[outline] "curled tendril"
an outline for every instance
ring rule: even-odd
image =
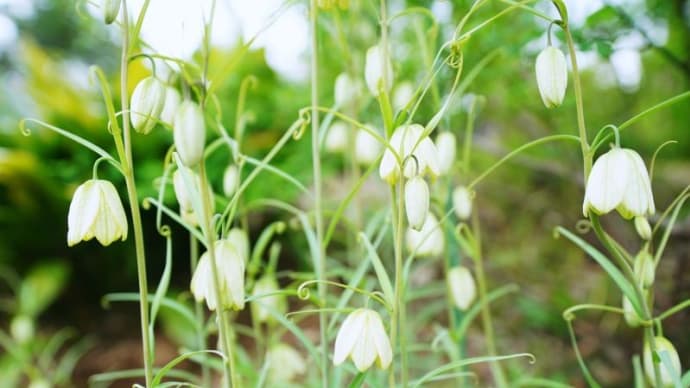
[[[31,134],[31,130],[26,124],[27,119],[21,119],[18,124],[19,125],[19,129],[23,136],[30,136]]]
[[[308,108],[304,108],[299,111],[299,120],[295,123],[299,125],[298,129],[294,132],[292,136],[294,140],[298,140],[302,137],[311,121],[311,114]]]
[[[297,295],[300,299],[304,300],[308,300],[310,298],[311,294],[309,287],[312,284],[318,283],[320,281],[316,280],[312,280],[310,281],[306,281],[301,284],[298,288],[297,291]]]
[[[582,220],[577,221],[575,225],[575,229],[577,233],[581,234],[585,234],[589,232],[591,230],[592,226],[591,222],[589,220],[585,219],[580,219]]]
[[[158,228],[158,230],[159,234],[164,237],[171,237],[172,233],[171,232],[171,228],[166,224],[162,225]]]
[[[148,210],[152,207],[151,198],[146,197],[142,202],[142,207],[144,210]]]
[[[431,350],[434,352],[438,352],[440,349],[440,343],[441,345],[443,339],[448,337],[450,333],[446,330],[440,330],[436,336],[434,338],[431,343]]]
[[[552,233],[553,238],[555,239],[559,239],[561,235],[561,231],[560,233],[559,227],[555,227]]]
[[[389,307],[385,300],[385,297],[381,296],[384,294],[379,291],[366,291],[359,288],[332,281],[326,280],[322,280],[314,279],[303,282],[298,288],[296,293],[299,298],[303,300],[307,300],[311,298],[311,291],[309,287],[314,284],[324,284],[338,287],[349,290],[368,296],[368,297],[377,301],[387,308]]]
[[[143,57],[149,60],[151,64],[153,77],[154,76],[156,76],[156,64],[154,59],[151,55],[144,53],[140,53],[133,55],[128,58],[128,63],[130,63],[135,60],[141,58],[139,57]]]
[[[401,170],[404,171],[406,166],[408,162],[413,161],[414,161],[415,168],[413,176],[416,176],[420,174],[419,161],[417,157],[413,154],[410,154],[404,158],[402,162],[402,166]]]

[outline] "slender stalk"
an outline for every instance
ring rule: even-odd
[[[146,386],[150,388],[153,377],[153,355],[152,342],[148,331],[149,323],[148,292],[145,248],[142,224],[134,175],[131,140],[130,116],[129,112],[127,87],[128,75],[129,29],[127,3],[125,0],[122,4],[122,43],[120,85],[121,89],[120,93],[122,110],[123,137],[115,136],[114,138],[118,149],[124,149],[124,158],[121,162],[127,189],[135,242],[140,309],[140,319],[142,338],[142,346]]]
[[[398,340],[398,336],[400,336],[401,376],[402,386],[406,387],[407,371],[407,358],[405,346],[406,342],[404,332],[404,315],[405,313],[403,288],[404,284],[402,280],[403,266],[402,242],[404,225],[403,218],[404,211],[403,196],[403,183],[401,178],[400,182],[395,186],[391,188],[391,195],[393,206],[393,224],[395,225],[394,234],[394,257],[395,265],[394,298],[395,302],[391,316],[390,337],[392,347],[395,351]],[[391,388],[396,387],[395,378],[395,368],[391,367],[389,378],[389,384]]]
[[[204,330],[205,322],[203,307],[201,303],[195,303],[195,312],[194,310],[195,318],[198,326],[196,333],[198,350],[202,350],[206,349],[206,338]],[[199,257],[198,241],[192,233],[189,234],[190,254],[190,263],[191,273],[193,273],[196,269]],[[210,377],[208,365],[205,361],[206,357],[204,354],[201,354],[202,386],[210,386]]]
[[[321,167],[319,143],[319,122],[318,99],[318,26],[317,22],[318,12],[317,0],[311,0],[310,6],[311,44],[312,53],[311,58],[311,144],[313,172],[314,198],[314,211],[316,240],[318,245],[315,258],[318,283],[318,293],[320,301],[324,303],[326,299],[325,274],[325,251],[323,243],[323,220],[322,197]],[[319,315],[320,338],[322,355],[321,366],[322,387],[328,386],[328,352],[327,323],[325,313],[320,310]]]

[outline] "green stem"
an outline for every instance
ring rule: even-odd
[[[407,365],[406,344],[404,328],[404,322],[405,308],[404,304],[403,259],[402,247],[403,243],[404,222],[403,183],[401,178],[396,187],[391,187],[391,194],[393,206],[394,242],[395,275],[394,286],[394,302],[391,317],[390,336],[392,349],[396,349],[396,344],[400,335],[401,375],[401,385],[405,388],[407,379]],[[391,367],[389,378],[389,384],[391,388],[395,387],[395,368]]]
[[[122,5],[122,28],[123,32],[122,36],[121,71],[121,78],[120,78],[123,133],[123,137],[114,136],[117,149],[123,152],[124,160],[120,161],[125,178],[134,233],[140,306],[140,318],[143,356],[146,386],[151,387],[153,376],[153,354],[152,343],[148,329],[149,324],[148,291],[144,238],[133,167],[130,120],[127,89],[128,79],[129,24],[128,23],[127,4],[125,0]]]
[[[205,321],[203,307],[201,303],[195,303],[195,309],[194,314],[197,325],[196,333],[198,350],[206,350]],[[189,234],[190,254],[190,259],[191,273],[193,273],[196,269],[199,257],[198,241],[192,233]],[[202,360],[201,364],[202,372],[202,386],[210,386],[210,377],[208,365],[205,361],[206,360],[206,356],[202,354],[200,356]]]
[[[325,251],[323,243],[324,228],[323,223],[322,194],[321,167],[319,141],[318,82],[318,7],[317,0],[311,0],[310,8],[311,42],[312,53],[311,60],[311,146],[314,188],[314,209],[316,241],[318,245],[315,259],[318,284],[318,293],[321,304],[326,302],[325,273]],[[322,355],[321,362],[321,370],[322,386],[328,386],[328,349],[327,324],[325,312],[319,311],[319,318],[320,338]]]

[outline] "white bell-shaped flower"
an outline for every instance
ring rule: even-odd
[[[444,175],[449,173],[455,161],[456,153],[456,138],[450,131],[443,131],[437,136],[435,144],[438,151],[438,157],[440,174]]]
[[[427,170],[434,176],[438,176],[440,172],[438,157],[438,152],[432,140],[427,136],[422,137],[424,133],[424,127],[418,124],[399,126],[394,132],[390,139],[390,145],[404,164],[403,172],[405,177],[409,179],[416,175],[423,175]],[[390,148],[386,148],[379,169],[380,177],[392,184],[396,182],[400,174],[400,166],[393,153]]]
[[[262,322],[273,321],[273,317],[269,311],[272,311],[281,315],[285,314],[287,310],[287,301],[284,294],[274,294],[280,290],[279,286],[275,278],[274,274],[266,274],[256,281],[252,295],[257,296],[271,294],[271,295],[262,297],[254,302],[252,304],[253,317],[258,322]]]
[[[673,387],[676,380],[680,381],[682,372],[680,358],[673,344],[667,338],[660,336],[655,336],[654,340],[656,355],[657,356],[653,357],[650,345],[645,341],[643,352],[643,368],[648,381],[652,386],[656,386],[654,362],[658,363],[662,387]],[[661,361],[664,352],[670,361],[670,366]]]
[[[189,168],[182,166],[183,172],[180,168],[173,173],[173,184],[174,192],[180,208],[180,213],[183,219],[193,225],[197,225],[201,217],[197,216],[194,206],[194,202],[195,198],[201,198],[201,180],[198,174]],[[215,209],[215,202],[212,187],[208,186],[207,193],[208,191],[207,202],[210,204],[212,213]],[[202,205],[199,201],[200,211]]]
[[[155,77],[151,76],[140,81],[136,86],[132,94],[130,104],[130,115],[133,128],[138,132],[142,134],[148,134],[154,127],[159,117],[164,105],[166,93],[164,84]]]
[[[404,196],[405,208],[408,221],[410,227],[415,230],[420,230],[425,222],[429,207],[429,189],[425,180],[421,176],[416,176],[406,182],[404,189]]]
[[[239,228],[232,228],[228,233],[226,238],[236,249],[238,253],[243,259],[247,263],[249,259],[250,249],[250,245],[249,238],[247,234],[243,229]]]
[[[238,168],[236,164],[231,164],[224,170],[223,181],[223,190],[224,194],[227,198],[231,198],[234,194],[239,185],[240,173]]]
[[[180,104],[181,100],[180,94],[177,89],[170,86],[165,86],[165,99],[164,104],[162,110],[160,114],[160,120],[168,125],[173,126],[175,116]]]
[[[382,145],[379,142],[373,135],[366,130],[360,128],[357,130],[355,140],[355,160],[360,164],[368,166],[376,162],[381,152]],[[364,125],[374,131],[375,131],[373,125]]]
[[[552,108],[561,105],[564,98],[567,85],[568,71],[565,56],[560,50],[552,46],[548,46],[537,56],[535,69],[536,73],[538,88],[543,102],[547,108]]]
[[[335,121],[329,128],[326,134],[325,145],[326,151],[333,153],[339,153],[343,152],[347,149],[348,139],[348,126],[344,122],[340,121]]]
[[[393,108],[398,111],[404,108],[410,101],[414,96],[415,89],[411,82],[407,81],[398,83],[393,93],[392,104]]]
[[[188,167],[194,167],[202,160],[205,143],[206,131],[205,126],[204,115],[199,105],[188,100],[181,103],[175,116],[173,134],[175,147],[183,164]]]
[[[68,215],[68,245],[73,246],[81,241],[87,241],[95,237],[102,245],[106,246],[119,238],[123,241],[127,238],[128,226],[126,215],[123,206],[116,189],[110,181],[97,179],[91,179],[80,185],[76,190],[70,204]]]
[[[476,285],[473,277],[469,269],[463,266],[456,266],[449,270],[447,277],[447,281],[453,302],[457,308],[464,311],[468,309],[476,297]]]
[[[266,361],[269,365],[267,375],[268,381],[274,386],[278,386],[292,380],[297,376],[305,373],[307,369],[307,364],[301,355],[293,348],[286,344],[279,343],[269,347],[266,357]]]
[[[393,82],[393,68],[389,57],[384,62],[382,46],[376,45],[367,50],[365,62],[365,79],[368,89],[374,97],[378,97],[380,91],[383,90],[389,92]],[[385,72],[385,80],[384,77],[384,70]]]
[[[354,311],[347,316],[337,334],[333,359],[334,365],[341,365],[349,356],[359,371],[364,372],[376,361],[378,366],[382,369],[388,368],[392,361],[392,351],[390,342],[379,314],[375,311],[367,308],[361,308]]]
[[[615,209],[626,219],[638,216],[642,217],[654,214],[655,206],[649,176],[645,165],[641,157],[634,150],[615,147],[596,160],[587,181],[585,196],[583,204],[583,214],[588,217],[590,211],[600,214],[605,214]]]
[[[432,212],[428,212],[426,219],[420,231],[413,230],[412,228],[408,228],[406,232],[406,244],[408,251],[413,253],[418,257],[424,257],[437,256],[443,253],[445,243],[445,239],[442,228],[438,220]]]
[[[361,81],[355,80],[346,73],[341,73],[336,78],[334,88],[334,97],[336,105],[339,107],[350,105],[359,97],[361,88],[362,88]]]
[[[220,294],[223,299],[219,304],[215,292],[212,274],[211,259],[209,252],[205,252],[201,257],[192,278],[190,286],[191,291],[196,301],[199,302],[205,300],[209,309],[215,311],[220,304],[222,309],[229,309],[240,310],[244,308],[244,286],[245,264],[244,260],[229,240],[219,240],[214,243],[216,262],[216,267],[218,271]]]
[[[472,196],[469,190],[464,186],[457,186],[453,191],[452,195],[453,209],[458,219],[463,220],[467,220],[471,216],[472,206]]]

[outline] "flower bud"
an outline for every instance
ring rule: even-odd
[[[656,386],[655,371],[654,363],[658,363],[658,368],[660,372],[660,376],[662,387],[673,387],[676,380],[680,381],[681,375],[681,366],[680,359],[677,352],[672,343],[662,336],[656,336],[654,339],[656,354],[654,357],[649,344],[646,340],[643,349],[643,365],[645,374],[651,386]],[[663,357],[668,357],[670,365],[661,361]]]
[[[414,87],[411,82],[405,81],[398,84],[395,89],[393,95],[392,102],[393,108],[397,111],[402,109],[411,101],[414,96]]]
[[[197,104],[191,101],[184,101],[179,107],[174,120],[174,129],[173,133],[175,146],[183,164],[188,167],[194,167],[202,160],[205,143],[205,137],[206,135],[204,117],[202,110]]]
[[[548,46],[537,57],[535,65],[538,88],[543,102],[547,108],[552,108],[561,105],[565,95],[568,73],[566,61],[564,54],[558,49],[552,46]]]
[[[458,219],[462,220],[466,220],[470,217],[472,209],[472,199],[470,191],[464,186],[457,186],[452,193],[453,209]]]
[[[162,110],[160,114],[160,120],[168,125],[173,126],[174,122],[175,115],[179,107],[181,99],[180,94],[176,89],[170,86],[165,86],[165,99],[164,104]]]
[[[425,222],[429,207],[429,191],[428,186],[424,179],[419,176],[416,176],[406,182],[404,188],[405,208],[408,221],[411,228],[415,230],[420,230]]]
[[[339,107],[350,105],[359,97],[361,84],[356,80],[352,79],[347,73],[341,73],[336,77],[334,89],[334,97],[336,105]]]
[[[247,234],[243,229],[237,228],[232,228],[228,233],[226,240],[229,241],[243,259],[245,263],[249,260],[250,248],[249,238]]]
[[[380,44],[368,49],[366,54],[365,69],[365,79],[368,89],[374,97],[378,97],[381,90],[389,92],[393,82],[393,68],[389,57],[384,61],[383,54],[384,54]]]
[[[440,175],[440,169],[438,159],[438,152],[433,142],[426,136],[422,137],[424,134],[424,127],[418,124],[412,124],[410,125],[404,125],[396,129],[390,139],[390,147],[386,149],[380,164],[379,171],[380,177],[385,180],[390,184],[395,184],[400,174],[400,167],[396,158],[391,148],[397,153],[401,161],[405,163],[403,173],[405,177],[410,178],[416,175],[423,175],[427,170],[434,176]]]
[[[449,173],[455,161],[456,153],[456,138],[450,131],[444,131],[437,136],[435,144],[438,151],[439,172],[444,175]]]
[[[636,280],[646,289],[651,288],[654,283],[655,279],[655,268],[654,259],[647,249],[643,249],[643,250],[639,252],[635,258],[633,267]]]
[[[450,269],[447,275],[447,283],[450,290],[451,296],[454,303],[457,308],[464,311],[468,309],[476,297],[476,285],[470,270],[463,266],[457,266],[451,269]]]
[[[111,182],[105,180],[91,179],[79,186],[75,192],[69,208],[68,217],[68,245],[72,246],[82,241],[87,241],[95,237],[105,247],[117,239],[126,240],[128,229],[127,219],[117,191]]]
[[[176,197],[180,207],[180,212],[184,220],[188,222],[192,225],[197,225],[201,217],[197,217],[194,208],[194,198],[201,198],[201,179],[197,173],[186,167],[182,167],[173,173],[173,186]],[[215,208],[215,201],[212,188],[209,185],[207,201],[211,206],[213,212]],[[201,202],[198,203],[201,207]]]
[[[235,192],[239,184],[239,178],[240,176],[238,167],[234,164],[230,164],[226,169],[224,173],[223,180],[223,190],[226,197],[231,198]]]
[[[151,76],[140,81],[136,86],[132,94],[130,103],[131,113],[130,115],[133,128],[139,133],[144,134],[150,133],[156,123],[163,108],[165,97],[165,85],[155,77]]]
[[[361,128],[357,130],[355,141],[355,160],[362,165],[371,165],[377,160],[381,152],[381,145],[375,137],[367,131]],[[373,131],[376,130],[370,125],[365,125]]]
[[[273,316],[268,312],[271,311],[281,315],[285,314],[287,310],[287,303],[285,295],[281,294],[276,294],[276,292],[280,290],[279,286],[273,274],[266,274],[256,281],[253,291],[253,296],[257,296],[269,294],[273,294],[275,295],[264,296],[252,303],[253,316],[256,322],[262,322],[273,321]]]
[[[378,366],[382,369],[387,369],[392,361],[392,352],[391,345],[380,316],[376,311],[365,308],[361,308],[354,311],[347,316],[337,334],[333,359],[333,363],[337,366],[344,362],[346,358],[350,357],[359,371],[364,372],[376,361]]]
[[[622,306],[624,313],[624,318],[629,327],[634,328],[638,327],[642,324],[642,320],[637,313],[634,308],[631,301],[624,295],[622,301]]]
[[[330,127],[326,134],[325,145],[326,150],[332,153],[338,153],[343,152],[346,150],[348,142],[348,128],[345,123],[340,121],[335,121]]]
[[[432,212],[428,212],[426,219],[420,231],[408,228],[406,234],[406,244],[408,251],[419,257],[430,257],[442,255],[445,245],[445,239],[442,228],[437,219]]]
[[[104,16],[104,21],[106,25],[108,25],[114,22],[118,15],[121,3],[121,0],[104,0],[103,4]]]
[[[307,364],[300,354],[294,349],[286,344],[280,343],[270,347],[267,352],[266,358],[268,365],[267,379],[271,386],[280,386],[293,379],[298,375],[304,374],[307,369]]]
[[[640,237],[644,240],[649,241],[652,236],[652,232],[651,227],[646,217],[638,216],[634,218],[634,224],[636,231]]]

